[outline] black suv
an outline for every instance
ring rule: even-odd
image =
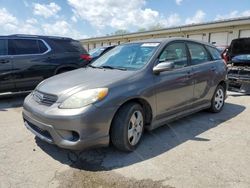
[[[0,93],[8,93],[26,91],[34,89],[38,83],[47,78],[57,74],[75,69],[86,66],[90,62],[91,58],[85,49],[81,46],[80,42],[69,38],[46,36],[20,35],[11,35],[9,36],[0,36]]]

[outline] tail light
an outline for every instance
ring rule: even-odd
[[[228,49],[226,49],[221,53],[222,59],[223,59],[225,64],[227,65],[228,61],[229,61],[229,57],[227,51],[228,53]]]
[[[82,54],[84,55],[80,55],[80,58],[86,61],[91,61],[92,59],[92,57],[88,54]]]

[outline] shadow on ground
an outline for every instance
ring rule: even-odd
[[[37,145],[45,152],[55,159],[74,168],[90,171],[106,171],[131,165],[157,156],[168,151],[189,140],[193,140],[199,142],[209,142],[210,140],[206,138],[201,138],[199,135],[219,125],[224,122],[229,120],[244,111],[245,107],[240,105],[226,103],[223,111],[217,114],[210,113],[203,111],[190,116],[168,124],[167,125],[150,132],[146,132],[139,147],[133,153],[126,153],[118,151],[115,148],[111,147],[78,152],[61,149],[53,145],[48,144],[42,141],[38,138],[36,138]]]
[[[0,112],[3,111],[8,111],[8,109],[13,108],[22,107],[23,103],[23,102],[25,98],[28,94],[20,94],[22,95],[18,94],[20,95],[5,96],[1,96],[0,99]]]

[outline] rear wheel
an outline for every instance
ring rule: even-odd
[[[138,145],[140,141],[143,134],[144,126],[144,113],[142,108],[139,104],[135,103],[129,103],[125,105],[117,112],[117,113],[112,123],[111,132],[111,140],[113,144],[117,149],[125,151],[133,151]]]
[[[220,112],[222,109],[224,105],[225,97],[225,90],[223,86],[220,85],[217,87],[211,102],[211,106],[209,110],[210,111],[216,113]]]

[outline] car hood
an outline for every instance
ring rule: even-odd
[[[125,71],[113,69],[114,70],[106,69],[102,69],[87,67],[89,68],[83,68],[72,71],[57,75],[45,80],[41,83],[38,85],[36,89],[42,92],[59,96],[64,95],[70,95],[79,91],[89,89],[99,88],[103,87],[107,87],[112,84],[131,77],[135,72],[136,71]]]
[[[229,52],[231,57],[232,58],[236,56],[241,55],[250,54],[250,38],[238,38],[240,39],[236,39],[232,41],[229,48]]]

